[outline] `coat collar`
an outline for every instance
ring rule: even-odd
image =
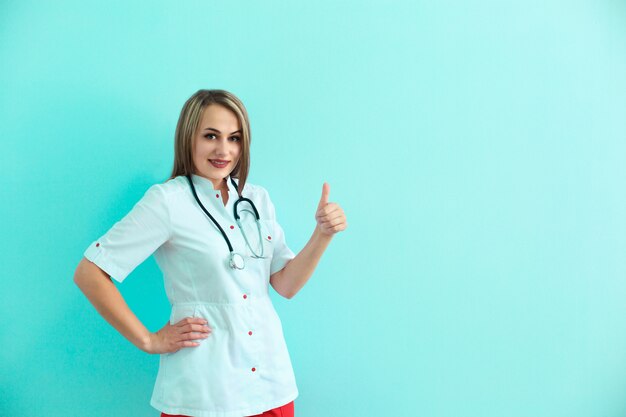
[[[218,190],[214,189],[213,182],[209,179],[199,175],[195,174],[191,174],[192,180],[195,186],[198,187],[207,192],[221,192],[221,189]],[[236,190],[233,186],[231,182],[231,176],[229,175],[225,178],[228,189],[229,194],[237,194]],[[239,185],[238,179],[234,178],[235,183]]]

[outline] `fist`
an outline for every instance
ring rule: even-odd
[[[346,217],[342,208],[336,203],[332,202],[328,202],[330,187],[328,183],[324,183],[323,186],[321,199],[320,199],[315,217],[317,223],[317,227],[323,235],[333,236],[337,232],[345,230],[347,227]]]

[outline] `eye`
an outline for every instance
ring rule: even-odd
[[[217,135],[213,134],[210,133],[203,136],[208,139],[209,139],[210,136],[214,137]]]
[[[234,141],[239,141],[241,140],[239,136],[234,136],[230,138]]]

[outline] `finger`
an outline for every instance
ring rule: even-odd
[[[320,220],[319,223],[324,224],[330,224],[335,225],[340,223],[344,223],[346,222],[346,218],[344,214],[342,213],[335,213],[335,214],[327,216],[323,219]]]
[[[185,341],[180,341],[175,343],[177,344],[175,345],[182,347],[195,347],[200,345],[200,343],[199,342]]]
[[[330,216],[336,216],[338,212],[339,213],[343,214],[343,209],[334,203],[330,203],[325,207],[323,207],[316,212],[318,213],[319,217]]]
[[[339,209],[337,209],[325,214],[321,214],[316,216],[316,219],[322,221],[326,221],[332,219],[334,219],[340,217],[345,217],[343,210]]]
[[[322,223],[321,226],[327,230],[332,229],[341,225],[345,224],[345,221],[341,219],[335,219],[335,220],[327,222]]]
[[[329,234],[333,234],[346,229],[347,227],[347,223],[336,223],[338,224],[330,225],[326,225],[322,227],[323,231],[324,231]]]
[[[211,334],[209,333],[204,333],[186,332],[188,333],[183,333],[179,335],[179,339],[177,340],[197,340],[206,338]]]
[[[341,219],[345,220],[345,215],[341,212],[336,212],[320,218],[319,219],[320,222],[323,223],[333,222],[337,220],[337,219]]]
[[[339,211],[343,212],[343,211],[340,206],[335,203],[329,203],[325,206],[319,208],[316,213],[316,216],[321,217]]]
[[[318,209],[324,206],[328,203],[328,201],[330,190],[330,186],[328,183],[324,182],[322,191],[322,195],[319,202],[318,207]]]
[[[179,347],[179,348],[184,347],[192,347],[199,346],[203,340],[207,338],[209,336],[205,337],[189,337],[190,334],[186,334],[186,335],[181,337],[174,341],[173,340],[173,345]]]
[[[190,323],[204,324],[208,324],[207,320],[201,317],[186,317],[182,319],[177,323],[176,322],[176,326],[180,327]]]
[[[205,325],[197,324],[190,323],[179,328],[180,332],[178,333],[196,332],[207,333],[212,331],[212,330],[209,326]]]

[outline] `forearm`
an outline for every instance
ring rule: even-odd
[[[140,349],[145,351],[149,339],[150,333],[129,308],[119,291],[106,273],[94,264],[84,258],[79,264],[74,275],[74,281],[76,284],[107,322],[120,332],[123,336]]]
[[[316,227],[311,238],[305,246],[294,258],[289,261],[283,269],[271,277],[271,284],[277,292],[287,298],[292,298],[306,283],[312,275],[324,252],[332,239],[332,235],[328,235],[324,234]]]

